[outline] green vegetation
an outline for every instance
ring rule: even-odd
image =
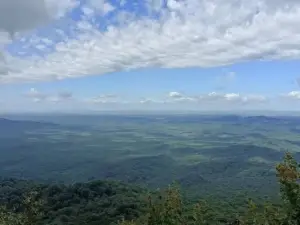
[[[56,224],[112,224],[124,219],[130,220],[139,217],[145,210],[146,203],[145,201],[147,192],[140,188],[116,182],[102,181],[95,181],[87,183],[77,183],[72,185],[54,184],[45,185],[23,180],[6,179],[1,181],[0,196],[1,205],[5,206],[0,212],[0,224],[5,224],[9,225],[16,224]]]
[[[276,183],[274,165],[282,159],[285,149],[292,149],[295,158],[299,160],[300,152],[300,142],[299,135],[300,119],[296,117],[255,117],[221,116],[177,115],[125,115],[81,116],[38,116],[25,118],[36,122],[22,121],[8,121],[0,123],[0,176],[7,177],[30,179],[46,182],[53,182],[60,181],[65,183],[84,182],[94,179],[111,179],[145,186],[154,189],[164,187],[176,180],[191,198],[206,196],[213,194],[223,198],[245,192],[251,192],[259,198],[271,194],[269,189],[274,190],[274,196],[278,187]]]
[[[175,180],[181,188],[182,215],[189,225],[193,214],[192,205],[197,203],[195,199],[201,199],[201,210],[209,212],[205,217],[216,219],[208,224],[225,224],[235,219],[246,220],[237,216],[245,214],[245,209],[249,198],[258,205],[251,204],[249,210],[260,218],[267,216],[261,213],[271,212],[286,215],[282,210],[289,207],[277,206],[283,204],[278,193],[286,184],[276,182],[276,176],[279,172],[275,168],[282,158],[286,149],[290,149],[296,160],[300,160],[300,117],[264,117],[177,115],[140,115],[64,116],[25,117],[26,121],[0,119],[0,177],[2,177],[0,192],[0,202],[6,206],[4,213],[7,218],[3,223],[18,223],[9,221],[10,213],[18,213],[13,219],[21,218],[23,211],[22,200],[25,194],[34,192],[38,193],[37,199],[42,199],[38,223],[43,224],[115,224],[124,218],[126,223],[132,219],[136,224],[147,223],[147,192],[153,192],[150,208],[166,203],[157,201],[157,189],[164,189]],[[105,193],[107,185],[113,190],[112,195]],[[91,187],[96,183],[102,187],[96,190]],[[260,205],[264,202],[272,202],[267,206]],[[85,194],[80,193],[81,188],[86,189]],[[166,209],[158,208],[161,213]],[[176,188],[168,191],[177,192]],[[168,192],[162,196],[168,196]],[[98,184],[99,180],[104,180]]]
[[[148,208],[144,205],[146,199],[142,200],[141,196],[145,196],[145,192],[141,189],[125,186],[119,183],[99,182],[101,181],[84,184],[77,184],[69,186],[40,186],[31,184],[27,182],[21,184],[13,180],[2,182],[2,189],[7,190],[10,184],[19,184],[16,186],[26,189],[30,187],[30,192],[25,196],[21,204],[19,196],[12,196],[16,193],[22,193],[22,189],[14,190],[1,196],[2,202],[6,197],[6,206],[1,207],[0,216],[0,224],[6,225],[63,224],[96,224],[143,225],[210,225],[221,224],[260,225],[296,225],[300,224],[300,165],[293,158],[291,154],[287,153],[283,162],[276,167],[277,175],[280,186],[281,200],[279,204],[270,203],[260,204],[256,205],[252,200],[248,199],[248,208],[241,213],[237,211],[235,216],[227,213],[225,208],[221,214],[204,201],[201,201],[193,206],[185,202],[176,186],[171,186],[164,191],[150,195],[148,199]]]

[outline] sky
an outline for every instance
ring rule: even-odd
[[[82,112],[112,110],[180,110],[213,111],[260,110],[300,111],[300,1],[294,0],[129,0],[0,0],[0,113],[19,112]]]

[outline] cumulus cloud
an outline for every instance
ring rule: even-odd
[[[156,98],[152,96],[146,96],[139,99],[131,99],[129,100],[123,97],[113,94],[104,94],[89,98],[83,100],[83,102],[96,105],[99,104],[112,104],[110,103],[119,104],[125,104],[123,103],[132,104],[140,104],[145,105],[162,104],[167,106],[170,105],[177,105],[186,104],[195,106],[209,104],[230,104],[235,104],[239,105],[250,104],[259,104],[268,102],[268,98],[264,96],[251,94],[247,95],[243,95],[236,93],[220,93],[212,92],[204,94],[198,95],[190,95],[184,94],[176,91],[172,91],[167,94]]]
[[[99,13],[101,15],[105,15],[114,10],[115,8],[108,2],[104,0],[89,0],[88,3],[87,7],[83,8],[87,11],[85,11],[86,16],[88,14]]]
[[[246,95],[248,96],[244,96],[243,99],[244,102],[253,103],[257,102],[260,103],[265,103],[269,101],[270,100],[266,97],[262,95]]]
[[[23,109],[31,108],[39,110],[45,109],[50,109],[63,110],[67,109],[72,111],[89,110],[97,110],[106,109],[117,110],[121,109],[130,110],[140,109],[151,110],[183,110],[187,109],[196,110],[213,110],[220,111],[228,109],[229,110],[282,110],[299,109],[300,105],[294,104],[300,101],[300,91],[293,91],[280,95],[266,96],[259,94],[246,94],[231,92],[213,92],[190,94],[177,91],[172,91],[168,93],[154,93],[148,96],[126,96],[119,93],[117,94],[107,94],[103,93],[96,96],[95,97],[91,96],[87,98],[77,97],[72,93],[67,91],[49,92],[40,91],[32,87],[28,92],[24,93],[22,97],[26,97],[30,101],[26,101],[22,98],[17,98],[13,96],[8,99],[2,98],[2,102],[1,105],[12,108],[17,107],[21,104]]]
[[[255,95],[251,94],[247,95],[242,95],[238,93],[222,93],[212,92],[200,95],[192,96],[184,95],[178,92],[169,92],[168,97],[171,101],[168,102],[184,102],[205,103],[216,103],[214,104],[223,103],[240,103],[244,104],[257,103],[265,103],[268,101],[267,97],[266,97],[262,95]]]
[[[15,64],[9,55],[5,50],[7,44],[11,43],[15,39],[19,39],[28,32],[57,19],[63,16],[78,4],[77,0],[4,0],[0,0],[0,83],[1,81],[1,75],[8,75],[15,72],[17,76],[16,80],[29,80],[22,75],[22,63],[17,60],[21,64]],[[32,42],[35,48],[39,48],[41,45],[36,42],[34,44],[32,36],[25,45],[27,45]],[[37,40],[43,40],[39,36]],[[30,60],[29,64],[33,62]]]
[[[22,46],[28,46],[27,50],[23,48],[21,53],[27,57],[17,57],[7,50],[6,63],[5,76],[0,76],[0,82],[32,81],[61,79],[98,74],[102,74],[130,69],[149,67],[179,68],[188,67],[212,67],[253,60],[294,59],[300,59],[300,31],[298,27],[300,19],[300,1],[294,0],[189,0],[182,1],[174,0],[161,1],[155,0],[144,0],[149,13],[141,16],[141,7],[122,7],[132,1],[123,2],[122,5],[102,0],[96,2],[100,4],[91,4],[89,0],[86,5],[80,6],[84,15],[81,20],[76,20],[70,16],[62,17],[79,3],[77,1],[67,0],[34,0],[23,1],[19,0],[0,0],[2,5],[0,13],[1,28],[10,32],[21,29],[27,29],[38,26],[35,22],[43,19],[60,17],[59,24],[65,23],[69,26],[52,27],[47,30],[47,38],[53,43],[49,46],[42,41],[45,37],[29,36]],[[105,19],[105,15],[111,13],[110,19]],[[56,39],[59,33],[61,39]]]
[[[169,92],[168,96],[171,98],[175,98],[176,99],[184,97],[183,96],[181,93],[177,92]]]
[[[241,103],[245,104],[250,103],[263,103],[267,102],[267,98],[265,96],[259,95],[242,95],[238,93],[220,93],[212,92],[207,94],[199,96],[198,98],[200,102],[207,102],[207,101],[211,102],[236,103]]]
[[[32,99],[33,101],[38,102],[39,102],[48,98],[48,95],[45,94],[38,91],[34,88],[31,88],[30,91],[25,94],[25,96]]]
[[[168,97],[169,99],[166,100],[166,102],[184,102],[195,101],[196,99],[192,97],[190,97],[181,93],[173,91],[174,92],[169,92]]]
[[[248,104],[255,104],[266,103],[270,100],[268,98],[262,95],[252,94],[244,95],[237,93],[222,93],[212,92],[203,94],[193,95],[189,95],[174,91],[168,93],[167,95],[156,98],[150,96],[146,96],[140,99],[141,100],[131,98],[130,100],[115,94],[101,94],[97,96],[83,99],[78,98],[74,98],[73,93],[67,91],[63,91],[55,93],[47,93],[41,92],[34,88],[31,88],[24,96],[36,102],[64,102],[74,100],[79,103],[86,103],[95,105],[108,104],[170,104],[183,104],[187,103],[191,105],[208,104],[237,104],[241,105]],[[292,98],[300,98],[300,92],[295,91],[281,96]]]
[[[300,100],[300,91],[292,91],[286,94],[282,94],[281,97],[286,99],[287,100]]]
[[[67,92],[63,91],[64,92],[59,92],[56,94],[47,94],[39,91],[34,88],[31,88],[26,94],[25,92],[25,97],[26,97],[33,100],[35,102],[40,102],[44,101],[51,102],[57,102],[55,103],[71,100],[73,99],[73,95],[71,92]]]
[[[143,98],[138,102],[141,104],[154,104],[158,103],[159,104],[164,104],[168,102],[164,100],[159,100],[151,98]]]
[[[69,9],[73,8],[77,3],[73,0],[17,0],[0,0],[0,30],[5,31],[12,36],[17,32],[20,32],[33,29],[52,20],[60,17],[64,15]]]
[[[120,99],[117,95],[111,94],[103,94],[92,98],[86,99],[85,102],[96,104],[113,103],[121,103],[124,101],[120,100]]]

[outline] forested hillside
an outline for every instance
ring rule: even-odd
[[[140,185],[150,189],[163,188],[174,181],[178,182],[186,194],[192,199],[199,197],[213,195],[228,200],[236,197],[238,202],[241,195],[247,194],[257,198],[262,198],[266,195],[276,197],[278,186],[276,182],[274,166],[282,159],[285,149],[290,149],[296,159],[300,159],[300,144],[299,135],[300,119],[296,117],[278,117],[223,115],[97,115],[40,115],[24,116],[0,120],[0,176],[19,179],[24,179],[47,183],[60,182],[67,184],[97,180],[113,179],[126,183]]]
[[[138,217],[144,212],[145,208],[146,191],[135,186],[125,185],[119,182],[99,181],[95,181],[87,183],[77,183],[72,185],[54,184],[41,184],[23,180],[7,179],[2,179],[0,185],[0,200],[1,204],[6,210],[2,211],[2,220],[5,220],[5,212],[22,213],[30,213],[34,213],[34,219],[37,224],[110,224],[123,219],[133,219]],[[13,221],[7,221],[9,225]],[[14,216],[12,219],[19,218]],[[28,210],[33,212],[27,212]]]
[[[0,202],[3,206],[1,219],[7,225],[16,224],[20,225],[45,224],[59,225],[66,224],[99,224],[103,225],[118,224],[122,221],[139,225],[192,224],[227,224],[236,220],[245,221],[249,199],[256,203],[260,214],[254,216],[260,220],[266,217],[265,211],[273,210],[271,214],[272,219],[278,210],[280,221],[269,223],[253,221],[245,224],[262,225],[295,225],[299,204],[299,185],[296,181],[299,177],[296,173],[290,158],[280,167],[275,168],[284,156],[285,149],[290,149],[294,158],[299,161],[300,143],[299,135],[300,121],[299,117],[227,116],[176,115],[144,115],[76,116],[50,116],[0,120],[0,177],[4,177],[0,183]],[[200,200],[201,210],[194,212],[194,205]],[[265,202],[273,203],[272,207],[263,208]],[[176,220],[166,223],[171,214]],[[284,187],[282,196],[278,195],[280,187]],[[290,183],[285,183],[284,177],[288,177]],[[252,203],[250,213],[255,209]],[[277,183],[276,174],[281,178]],[[175,181],[175,186],[167,187]],[[282,173],[282,168],[289,172]],[[161,199],[156,198],[161,194]]]
[[[107,225],[111,224],[130,225],[184,225],[188,224],[201,225],[229,224],[260,225],[300,225],[300,165],[293,158],[291,154],[287,153],[282,163],[278,164],[276,168],[278,181],[280,185],[281,201],[275,204],[271,198],[269,202],[253,202],[248,196],[244,196],[247,202],[241,211],[237,211],[233,214],[225,209],[219,211],[211,206],[210,202],[200,201],[194,205],[184,200],[175,185],[163,191],[152,193],[148,193],[143,189],[114,182],[95,181],[87,183],[79,183],[72,185],[51,185],[35,184],[29,181],[19,181],[11,179],[1,181],[1,191],[0,198],[3,206],[0,215],[0,222],[5,225],[24,224],[99,224]],[[236,210],[240,207],[237,202],[232,201],[231,204],[236,205]]]

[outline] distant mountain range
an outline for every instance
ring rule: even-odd
[[[82,120],[88,120],[99,119],[103,120],[108,119],[113,119],[117,121],[121,121],[129,119],[132,120],[149,122],[153,121],[157,122],[159,120],[166,121],[179,122],[183,121],[186,122],[209,121],[214,121],[238,123],[293,123],[293,125],[300,124],[300,116],[291,116],[283,115],[279,116],[253,115],[220,114],[165,114],[107,114],[95,115],[73,114],[41,115],[30,115],[32,114],[24,115],[12,115],[8,117],[4,118],[0,118],[0,130],[6,129],[29,128],[37,128],[47,126],[58,126],[58,124],[65,124],[65,122],[71,125],[73,121],[75,126],[78,122]]]
[[[184,115],[194,114],[199,115],[231,115],[254,116],[300,116],[300,111],[292,111],[268,110],[270,111],[264,110],[245,110],[233,111],[227,110],[217,111],[183,110],[120,110],[116,111],[108,110],[91,110],[89,111],[65,112],[56,111],[46,112],[24,112],[20,113],[16,112],[12,113],[0,113],[0,117],[9,118],[13,117],[17,117],[40,116],[55,116],[78,115],[171,115],[175,114]]]
[[[8,119],[0,118],[0,138],[5,138],[19,135],[20,134],[26,132],[24,131],[40,129],[47,127],[48,128],[53,128],[59,126],[59,125],[53,123],[47,122],[30,121],[20,120],[12,120]]]
[[[0,130],[10,128],[8,129],[15,128],[25,128],[23,127],[37,128],[42,127],[46,125],[53,126],[58,126],[58,125],[53,123],[47,122],[32,121],[26,120],[14,120],[2,118],[0,118]]]

